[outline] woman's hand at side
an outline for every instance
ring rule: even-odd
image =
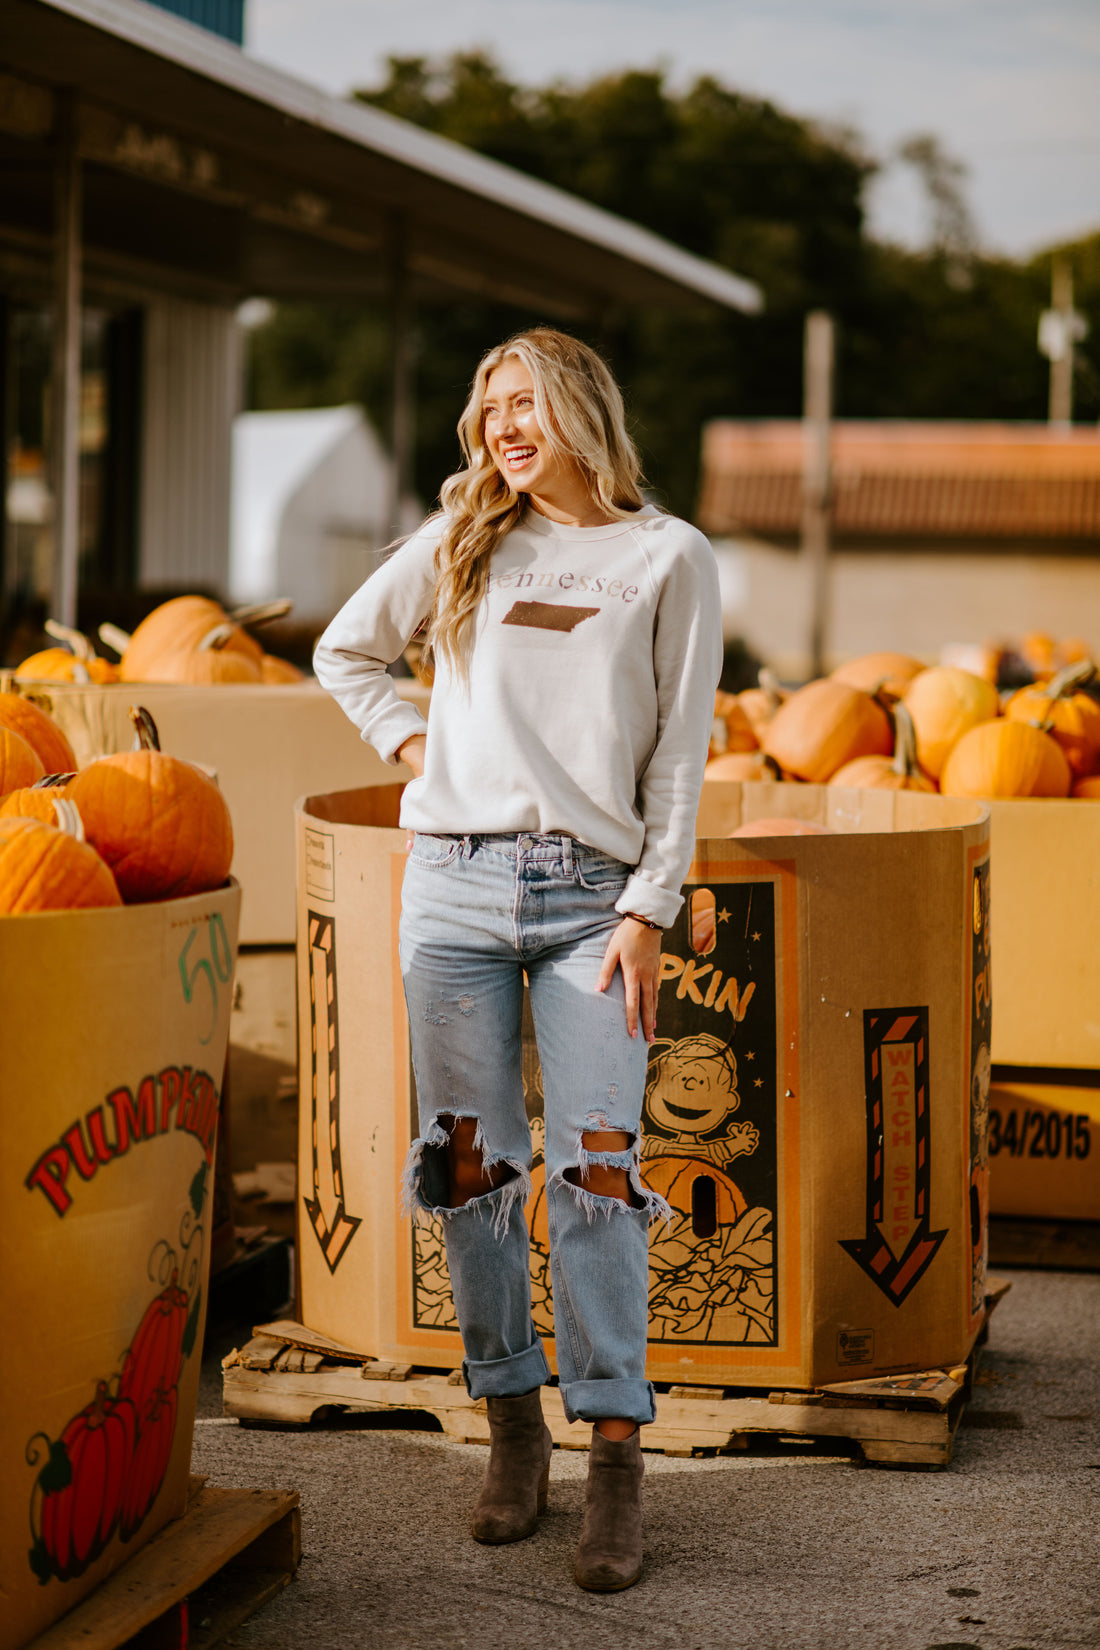
[[[625,987],[627,1028],[632,1037],[636,1036],[640,1022],[645,1042],[652,1042],[655,1035],[657,998],[661,949],[661,932],[625,917],[612,934],[604,957],[596,987],[598,991],[607,991],[617,968],[621,969]]]
[[[412,771],[415,777],[421,777],[424,771],[424,766],[426,746],[426,735],[417,734],[405,740],[395,753],[400,761],[405,763]]]

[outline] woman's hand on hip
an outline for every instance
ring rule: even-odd
[[[395,753],[400,761],[404,763],[411,769],[415,777],[423,776],[426,747],[426,735],[415,735],[405,740]]]
[[[646,1043],[653,1041],[656,1027],[656,1014],[661,946],[661,932],[625,917],[612,934],[602,964],[596,988],[603,993],[610,986],[617,967],[621,970],[625,988],[627,1029],[632,1038],[637,1035],[640,1022]]]

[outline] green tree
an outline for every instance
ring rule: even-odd
[[[977,255],[966,209],[962,169],[926,134],[908,140],[901,155],[923,178],[932,211],[931,245],[920,253],[878,243],[865,231],[864,192],[877,167],[855,134],[803,120],[705,77],[674,93],[659,71],[626,71],[582,85],[517,86],[483,53],[464,53],[445,60],[393,58],[384,84],[355,94],[364,101],[583,197],[760,283],[767,307],[757,318],[721,311],[622,310],[578,331],[605,351],[623,384],[646,469],[658,497],[680,514],[691,515],[696,495],[701,425],[711,417],[792,417],[801,411],[803,324],[809,308],[827,307],[839,321],[838,414],[865,417],[1044,418],[1047,366],[1036,347],[1037,317],[1049,298],[1049,256],[1024,265]],[[270,407],[360,400],[381,430],[386,429],[387,321],[382,309],[303,304],[282,307],[252,341],[251,404]],[[515,329],[553,317],[464,299],[418,314],[417,487],[427,503],[459,460],[455,424],[478,356]],[[1079,308],[1096,316],[1090,344],[1081,352],[1078,397],[1081,417],[1097,406],[1100,335],[1100,240],[1100,235],[1074,248]]]

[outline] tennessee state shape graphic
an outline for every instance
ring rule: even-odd
[[[930,1231],[931,1148],[927,1007],[864,1010],[864,1051],[867,1140],[866,1225],[864,1236],[841,1244],[893,1305],[900,1305],[928,1268],[947,1231]]]

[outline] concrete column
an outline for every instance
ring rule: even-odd
[[[79,552],[79,451],[81,364],[82,212],[81,166],[76,149],[76,100],[73,92],[58,93],[54,189],[54,324],[51,390],[51,459],[54,514],[51,616],[68,627],[76,626]]]

